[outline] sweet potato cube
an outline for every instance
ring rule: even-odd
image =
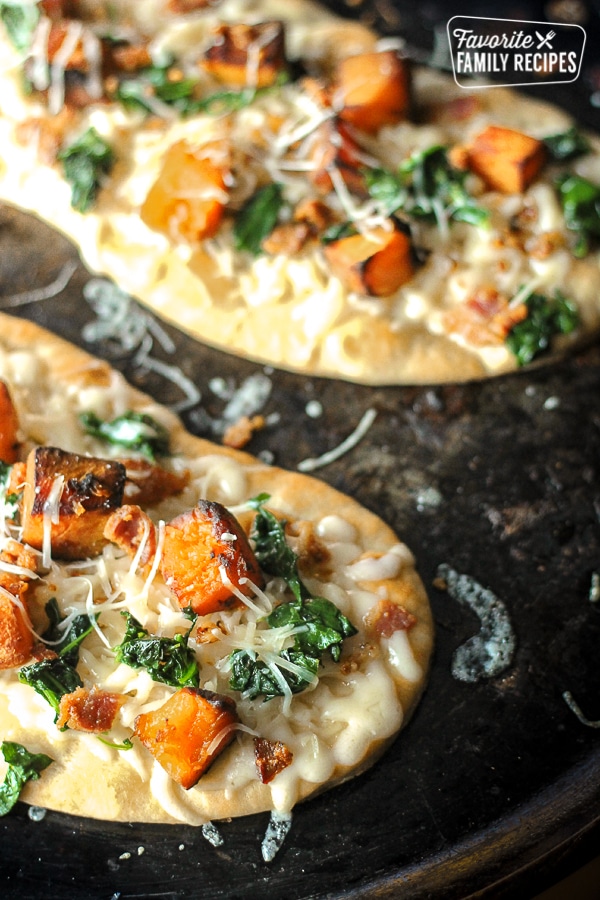
[[[31,656],[33,644],[33,634],[20,607],[5,594],[0,592],[0,671],[22,665],[28,661]]]
[[[200,500],[196,507],[178,516],[166,525],[160,568],[165,581],[175,595],[182,608],[191,607],[198,615],[204,615],[240,605],[242,601],[233,593],[232,586],[245,595],[251,596],[252,591],[245,579],[262,588],[264,580],[255,556],[242,527],[235,517],[219,502]]]
[[[333,80],[333,104],[342,119],[357,128],[369,133],[376,133],[382,126],[395,124],[405,119],[409,113],[411,98],[409,63],[392,50],[359,54],[348,57],[338,63]]]
[[[468,167],[483,179],[489,188],[505,193],[522,193],[536,177],[546,161],[546,152],[543,142],[517,131],[497,126],[488,126],[484,131],[477,135],[468,149]]]
[[[195,147],[182,140],[171,145],[165,154],[159,176],[150,189],[140,209],[140,217],[149,228],[163,233],[172,239],[194,242],[214,236],[221,224],[227,199],[226,180],[229,170],[227,152],[217,145]]]
[[[186,687],[179,690],[155,711],[140,714],[135,720],[134,731],[136,735],[173,780],[186,789],[191,788],[217,757],[233,739],[238,718],[234,701],[229,697],[197,688]]]
[[[394,224],[389,228],[379,226],[367,234],[358,233],[332,241],[324,245],[324,254],[332,270],[350,291],[371,296],[385,297],[392,294],[414,275],[414,267],[410,235]]]
[[[19,423],[18,416],[7,386],[4,382],[0,381],[0,461],[8,464],[12,464],[17,461],[19,446],[18,432],[19,428]]]
[[[83,456],[52,447],[37,447],[28,456],[22,507],[22,540],[38,550],[44,549],[44,536],[50,535],[52,555],[58,558],[79,559],[97,555],[107,542],[103,534],[106,521],[110,515],[122,502],[126,474],[124,466],[117,461]]]
[[[286,67],[285,42],[283,23],[279,21],[266,21],[252,25],[239,23],[231,24],[221,24],[215,29],[213,42],[207,49],[201,63],[202,67],[219,81],[233,87],[266,87],[272,85]]]

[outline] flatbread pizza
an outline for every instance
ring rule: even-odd
[[[446,382],[489,377],[562,353],[597,334],[600,326],[600,217],[600,142],[578,134],[568,113],[504,88],[464,90],[445,75],[408,64],[400,40],[382,40],[361,24],[341,19],[307,0],[123,0],[118,4],[68,0],[6,0],[0,4],[3,23],[0,45],[0,197],[45,219],[74,239],[88,265],[198,339],[233,353],[295,371],[377,384]]]
[[[28,803],[87,817],[111,820],[196,824],[268,810],[286,816],[298,801],[361,772],[375,761],[408,720],[425,686],[433,639],[430,608],[410,550],[377,516],[316,478],[266,465],[249,455],[189,435],[172,412],[135,390],[110,366],[30,322],[4,315],[0,316],[0,436],[2,524],[0,543],[0,738],[7,781],[0,788],[0,812],[8,810],[19,794]]]

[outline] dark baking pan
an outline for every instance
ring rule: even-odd
[[[242,393],[249,377],[261,380],[261,410],[269,423],[246,448],[291,469],[340,445],[369,409],[377,414],[363,438],[342,456],[317,470],[317,475],[381,515],[412,547],[433,607],[438,637],[429,686],[411,723],[377,765],[366,774],[296,808],[291,831],[271,864],[260,853],[269,815],[218,823],[223,843],[215,848],[198,829],[87,821],[48,811],[38,822],[21,803],[1,823],[0,881],[3,900],[72,898],[264,898],[270,900],[309,898],[499,898],[532,896],[591,855],[600,835],[600,477],[600,346],[594,345],[558,364],[479,383],[433,387],[372,388],[276,371],[209,349],[147,315],[144,328],[129,344],[103,331],[86,287],[91,278],[67,240],[29,216],[0,206],[0,308],[38,322],[115,364],[137,386],[179,409],[190,430],[219,441],[227,414],[227,391]],[[455,670],[455,653],[483,629],[481,619],[456,591],[440,588],[439,571],[466,575],[477,592],[490,591],[508,615],[517,644],[511,663],[499,673],[462,680]],[[583,81],[570,91],[570,104],[589,125],[600,122],[588,99],[592,89]],[[420,46],[427,48],[436,9],[428,7],[429,21],[417,23]],[[199,403],[188,388],[192,384],[201,392]]]

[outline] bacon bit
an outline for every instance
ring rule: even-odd
[[[32,549],[17,541],[10,539],[0,553],[0,560],[6,563],[20,567],[28,570],[35,574],[39,572],[39,555],[35,553]],[[32,576],[21,575],[20,577],[26,580],[31,580]]]
[[[123,505],[112,514],[107,521],[104,530],[104,537],[124,550],[133,559],[143,543],[143,549],[139,561],[140,568],[145,572],[149,570],[155,557],[157,545],[156,529],[154,524],[147,515],[138,505]]]
[[[270,783],[278,774],[292,763],[293,759],[293,753],[283,742],[278,741],[273,742],[264,738],[254,737],[254,749],[255,761],[259,779],[264,784]]]
[[[39,662],[46,660],[54,659],[58,658],[58,654],[46,645],[42,643],[36,643],[33,648],[31,655],[34,661]]]
[[[168,11],[177,14],[185,14],[209,7],[218,5],[219,0],[167,0],[166,7]]]
[[[347,127],[340,120],[328,119],[319,126],[307,139],[305,149],[313,166],[309,178],[317,190],[322,194],[330,193],[333,189],[331,174],[332,169],[337,169],[345,184],[351,192],[360,195],[366,195],[365,181],[361,170],[364,166],[364,153],[351,135]]]
[[[511,226],[518,230],[529,227],[531,225],[538,221],[539,213],[537,206],[531,205],[526,205],[511,221]]]
[[[490,287],[480,287],[466,302],[468,307],[483,318],[487,319],[491,318],[499,312],[506,304],[506,298],[495,289]]]
[[[190,473],[187,469],[180,473],[170,471],[160,466],[143,459],[128,458],[120,460],[126,469],[126,481],[124,491],[124,498],[144,507],[152,506],[167,498],[181,493],[190,482]]]
[[[65,84],[64,106],[75,112],[85,109],[93,103],[104,102],[104,98],[100,98],[91,94],[83,84],[76,81],[73,83],[67,80]]]
[[[120,71],[129,72],[135,72],[152,64],[152,58],[147,43],[134,44],[126,43],[119,43],[110,49],[110,57],[111,61]]]
[[[0,670],[23,664],[30,658],[33,646],[33,635],[26,607],[26,595],[38,565],[38,556],[28,548],[16,541],[10,540],[0,554],[0,560],[10,565],[15,565],[31,571],[32,576],[5,571],[0,568],[0,588],[15,598],[14,603],[6,593],[0,593]]]
[[[309,224],[305,222],[289,222],[276,226],[270,234],[262,241],[261,246],[264,251],[272,255],[282,254],[286,256],[292,256],[298,254],[310,239],[312,235],[311,229]]]
[[[323,577],[329,570],[331,562],[331,554],[329,550],[316,534],[314,528],[314,523],[307,520],[299,520],[286,524],[285,530],[287,535],[293,539],[294,548],[300,567],[317,574],[317,569]]]
[[[546,259],[558,250],[565,246],[565,239],[563,234],[558,231],[551,231],[538,235],[529,242],[526,247],[528,254],[533,258],[542,260]]]
[[[365,618],[365,625],[367,632],[378,637],[389,638],[397,631],[407,631],[416,624],[417,618],[402,606],[389,600],[380,600],[375,606],[371,608]]]
[[[4,463],[11,464],[16,463],[20,444],[18,437],[19,427],[19,421],[16,409],[7,386],[3,381],[0,381],[0,458]]]
[[[340,671],[342,675],[349,676],[353,674],[363,667],[365,660],[377,659],[380,655],[379,645],[371,642],[365,642],[340,664]]]
[[[227,633],[226,628],[220,620],[217,622],[204,625],[200,622],[197,622],[194,634],[194,639],[197,644],[211,644],[216,642],[221,639],[214,631],[218,631],[223,635]]]
[[[318,235],[327,229],[335,220],[335,216],[332,209],[321,200],[314,198],[306,198],[299,203],[295,208],[293,214],[294,221],[307,223],[310,227],[313,234]]]
[[[112,727],[117,714],[126,699],[124,695],[105,691],[93,686],[90,690],[79,688],[72,692],[64,695],[60,698],[59,715],[56,723],[58,728],[63,729],[67,727],[73,730],[96,734],[108,732]]]
[[[38,160],[45,164],[51,165],[56,161],[58,153],[64,141],[65,135],[74,120],[74,107],[63,106],[59,113],[51,117],[29,117],[18,124],[15,132],[18,141],[24,146],[31,146],[32,144],[36,147]]]
[[[458,307],[444,313],[444,324],[448,333],[460,334],[472,346],[483,346],[491,344],[502,344],[513,327],[527,317],[527,308],[524,303],[511,308],[508,299],[492,288],[481,287],[470,298]]]
[[[265,418],[261,415],[256,415],[251,417],[243,416],[225,430],[222,440],[222,443],[226,446],[237,449],[241,449],[249,443],[255,431],[265,428]]]

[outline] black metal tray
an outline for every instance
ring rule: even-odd
[[[591,854],[600,834],[600,731],[591,725],[600,717],[600,604],[596,600],[600,563],[600,346],[594,345],[559,364],[480,383],[439,387],[370,388],[276,371],[206,348],[165,324],[148,345],[90,339],[83,326],[99,321],[83,290],[91,277],[66,239],[29,216],[0,206],[0,308],[40,323],[117,365],[133,383],[173,406],[183,397],[168,368],[176,364],[201,392],[202,401],[181,411],[189,430],[217,440],[226,402],[213,379],[238,387],[250,376],[260,375],[271,391],[262,409],[270,423],[246,448],[291,468],[340,444],[369,408],[378,416],[358,445],[316,474],[381,515],[410,544],[429,593],[437,626],[437,642],[429,686],[413,720],[378,764],[363,776],[296,808],[290,834],[272,864],[263,862],[260,849],[269,816],[249,817],[218,825],[224,844],[214,848],[194,827],[129,825],[81,820],[51,812],[35,822],[21,803],[1,824],[0,880],[4,900],[15,898],[244,898],[279,900],[352,897],[445,898],[531,896]],[[467,683],[452,677],[453,652],[479,629],[478,617],[433,583],[442,563],[470,577],[501,599],[508,609],[518,642],[513,664],[499,677]],[[582,80],[568,95],[586,123],[600,125],[600,115],[588,102],[591,87]],[[582,722],[564,700],[569,690],[590,722]]]

